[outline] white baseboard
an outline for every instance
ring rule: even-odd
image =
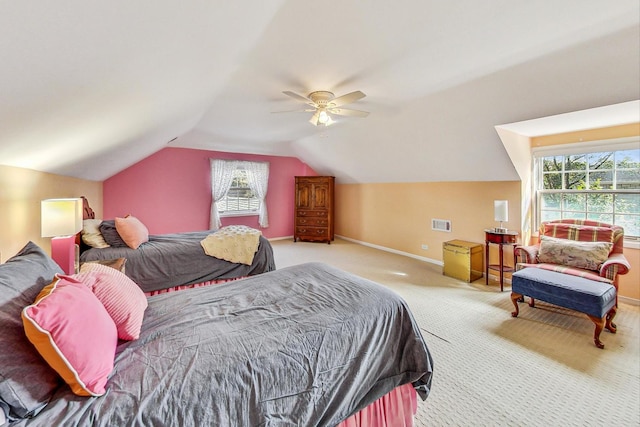
[[[442,266],[444,265],[442,261],[420,256],[413,254],[381,246],[357,240],[345,237],[340,235],[336,235],[336,237],[359,244],[388,252],[405,256],[419,260]]]
[[[623,302],[627,304],[636,306],[640,306],[640,300],[623,296],[618,296],[618,298],[619,302]]]
[[[341,235],[336,235],[335,237],[361,245],[370,247],[384,251],[416,259],[422,261],[437,265],[442,267],[445,264],[441,261],[397,250],[346,237]],[[636,306],[640,306],[640,300],[623,296],[619,296],[619,301],[628,304]],[[271,238],[268,240],[272,241],[289,239],[293,239],[293,236],[284,236],[286,237]],[[492,280],[498,281],[499,277],[492,274],[488,276]],[[510,285],[512,281],[508,278],[504,278],[504,283]]]
[[[269,241],[273,241],[284,240],[290,239],[293,240],[293,235],[288,236],[278,237],[272,238],[268,238]]]

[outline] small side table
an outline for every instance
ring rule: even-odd
[[[508,231],[500,232],[493,229],[485,229],[485,238],[486,242],[485,257],[485,273],[486,283],[488,286],[489,276],[489,270],[499,271],[499,279],[501,292],[503,291],[504,275],[505,272],[514,272],[515,260],[514,258],[514,267],[504,265],[503,250],[503,245],[508,245],[515,246],[518,233],[513,231]],[[491,244],[496,244],[499,248],[499,264],[489,264],[489,249]]]

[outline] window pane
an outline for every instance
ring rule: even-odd
[[[590,213],[587,215],[587,219],[606,223],[611,224],[613,224],[614,217],[613,214],[599,213],[601,214],[595,213]]]
[[[545,210],[541,211],[541,221],[549,221],[554,220],[561,219],[561,215],[559,211],[543,211]]]
[[[562,189],[562,173],[543,173],[543,189]]]
[[[633,214],[640,214],[640,194],[617,194],[615,198],[615,207],[616,213],[620,214],[624,214],[628,213]]]
[[[588,194],[587,197],[588,212],[605,213],[613,213],[613,194]]]
[[[543,164],[543,171],[562,171],[562,164],[564,160],[564,156],[552,156],[550,157],[546,157],[542,158]]]
[[[571,155],[565,157],[565,171],[571,171],[582,170],[586,171],[587,159],[585,154],[581,154],[579,155]]]
[[[615,224],[623,227],[624,229],[625,236],[633,236],[637,237],[640,236],[640,215],[615,215]]]
[[[249,186],[248,181],[248,171],[241,169],[237,169],[234,173],[234,175],[231,186],[225,198],[218,204],[219,212],[227,213],[230,212],[240,212],[253,210],[257,210],[259,203],[254,193]]]
[[[594,190],[609,189],[613,189],[613,171],[599,171],[597,172],[589,172],[589,189]]]
[[[542,194],[541,199],[541,208],[544,210],[549,210],[551,209],[560,210],[562,195],[560,194]]]
[[[568,211],[579,211],[584,213],[586,209],[586,194],[564,194],[563,201],[563,210]],[[571,216],[567,218],[576,218],[575,216]]]
[[[563,219],[586,219],[586,214],[583,212],[564,212],[563,215]]]
[[[565,185],[564,189],[581,190],[586,188],[586,172],[574,172],[570,173],[565,173]]]
[[[616,184],[617,189],[640,189],[640,169],[636,170],[620,170],[616,171]]]
[[[640,168],[640,149],[633,150],[625,150],[617,151],[615,156],[616,162],[616,168]]]
[[[591,153],[587,155],[590,170],[601,169],[613,169],[614,161],[614,152],[601,152],[597,153]]]

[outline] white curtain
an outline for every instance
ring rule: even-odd
[[[234,172],[241,162],[232,160],[211,159],[211,176],[212,198],[210,217],[210,229],[216,230],[222,225],[221,222],[218,210],[217,202],[222,200],[227,194],[233,181]]]
[[[269,226],[268,219],[268,215],[266,203],[266,197],[268,185],[269,169],[269,162],[243,162],[243,166],[248,173],[248,183],[253,192],[260,199],[259,208],[259,224],[262,228],[266,228]]]

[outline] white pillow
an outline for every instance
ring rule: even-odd
[[[538,262],[556,264],[595,271],[598,271],[602,263],[606,262],[614,243],[607,242],[576,241],[546,236],[541,236],[540,248],[538,254]]]
[[[100,224],[102,223],[102,219],[84,219],[83,222],[83,228],[81,233],[82,241],[89,246],[95,248],[105,248],[110,246],[104,239],[99,229]]]

